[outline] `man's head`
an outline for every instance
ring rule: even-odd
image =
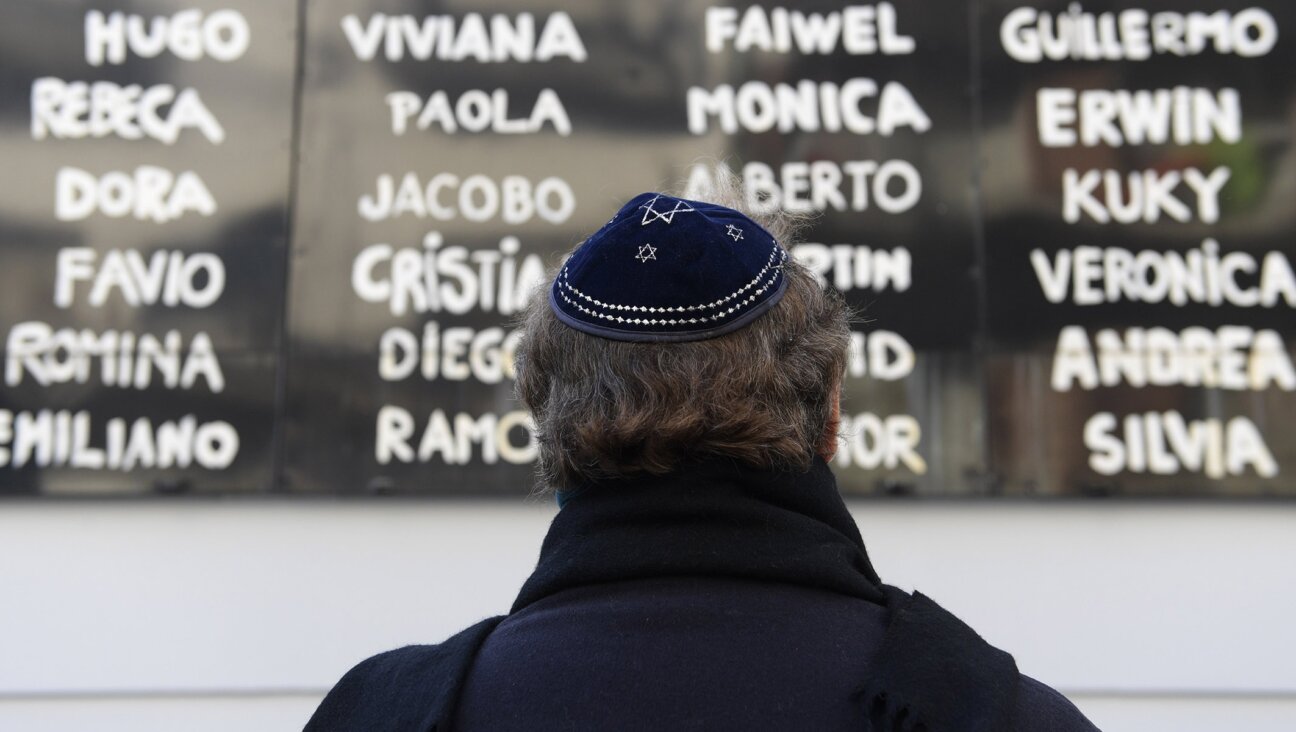
[[[577,319],[594,320],[592,312],[577,308],[576,294],[559,281],[552,299],[541,293],[532,298],[523,319],[523,336],[517,354],[517,393],[535,418],[542,480],[547,487],[564,489],[587,481],[645,473],[663,474],[683,461],[721,455],[757,467],[806,469],[816,455],[830,457],[835,447],[838,396],[849,337],[847,310],[837,293],[824,290],[800,265],[780,255],[789,244],[791,222],[784,214],[745,215],[762,230],[748,230],[746,246],[767,247],[757,236],[776,240],[774,271],[763,270],[757,286],[742,293],[753,313],[735,329],[724,328],[679,340],[669,326],[658,329],[668,337],[654,342],[652,326],[626,334],[592,335],[603,330]],[[717,278],[741,281],[752,274],[723,271],[731,266],[754,269],[766,259],[763,248],[753,260],[709,262]],[[651,211],[631,224],[675,225],[662,219],[679,200],[663,196]],[[741,199],[730,191],[708,197],[712,203],[740,212]],[[649,279],[659,276],[650,261],[637,260],[647,267],[627,272]],[[755,293],[766,281],[775,283],[777,291]],[[726,226],[728,212],[718,210],[715,220]],[[563,304],[563,292],[573,295]]]

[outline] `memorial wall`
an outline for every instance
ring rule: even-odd
[[[358,1],[165,3],[25,0],[0,7],[0,496],[331,494],[523,495],[533,489],[534,434],[512,391],[515,318],[560,258],[637,192],[668,189],[703,200],[720,176],[739,175],[755,211],[783,208],[809,221],[791,253],[856,310],[844,391],[843,438],[834,468],[848,495],[1269,497],[1296,495],[1296,274],[1296,6],[1218,2],[762,4],[571,2],[557,4]],[[644,216],[687,215],[687,204],[664,198]]]

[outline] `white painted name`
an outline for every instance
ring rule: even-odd
[[[442,379],[449,381],[465,381],[471,379],[482,384],[495,384],[515,378],[515,352],[521,337],[521,331],[494,327],[478,330],[466,327],[443,328],[435,321],[426,321],[420,335],[406,328],[394,327],[384,331],[379,342],[379,376],[386,381],[399,381],[415,376],[427,381]]]
[[[839,429],[839,448],[834,462],[840,467],[856,466],[867,470],[880,469],[896,469],[902,466],[912,472],[919,475],[927,473],[927,464],[918,451],[922,431],[917,420],[909,415],[888,415],[883,417],[872,413],[863,413],[852,416],[843,415]]]
[[[823,285],[830,284],[841,293],[862,289],[877,292],[889,290],[900,292],[907,291],[912,283],[912,256],[906,247],[898,247],[889,250],[849,244],[837,244],[804,243],[792,246],[790,254],[801,264]]]
[[[1196,168],[1187,168],[1182,171],[1149,169],[1125,172],[1113,169],[1078,171],[1072,167],[1063,171],[1062,202],[1063,220],[1075,224],[1085,217],[1100,223],[1114,222],[1124,224],[1139,222],[1156,223],[1163,214],[1176,221],[1189,222],[1195,218],[1206,223],[1216,223],[1219,218],[1219,193],[1232,174],[1228,167],[1218,166],[1206,175]],[[1178,195],[1185,188],[1187,196]]]
[[[474,174],[464,178],[449,172],[436,173],[424,183],[416,173],[408,172],[401,177],[398,184],[390,173],[377,176],[374,194],[363,194],[358,201],[359,215],[369,221],[379,221],[407,216],[445,221],[451,221],[462,215],[465,220],[475,222],[489,221],[497,217],[506,224],[522,224],[537,218],[554,225],[569,220],[576,204],[575,196],[569,184],[560,177],[547,177],[535,183],[521,175],[507,175],[498,181],[486,175]]]
[[[177,176],[167,169],[143,164],[132,172],[112,171],[99,176],[79,168],[68,166],[59,169],[56,176],[55,197],[55,217],[63,222],[85,219],[97,211],[110,218],[132,217],[141,220],[162,223],[176,219],[190,212],[203,216],[212,216],[217,210],[217,205],[209,190],[198,175],[191,171],[183,171]]]
[[[347,14],[341,21],[342,30],[356,58],[365,62],[375,59],[381,46],[386,60],[399,61],[407,56],[417,60],[500,62],[546,62],[563,57],[577,63],[587,60],[587,52],[574,23],[566,12],[558,11],[546,16],[537,34],[535,16],[529,13],[520,13],[513,16],[498,14],[486,18],[479,13],[467,13],[458,22],[453,16],[439,15],[426,16],[373,14],[364,22],[355,14]]]
[[[1244,57],[1262,56],[1270,52],[1278,40],[1277,23],[1269,12],[1256,6],[1233,13],[1223,10],[1212,12],[1159,12],[1154,14],[1135,8],[1112,12],[1095,13],[1083,11],[1079,3],[1071,3],[1067,12],[1054,13],[1021,6],[1009,12],[1000,25],[1000,42],[1009,56],[1020,62],[1035,63],[1046,60],[1146,60],[1154,54],[1181,56],[1197,55],[1209,49],[1221,54],[1234,54]]]
[[[25,374],[42,386],[71,383],[87,384],[93,372],[98,372],[98,382],[106,386],[143,390],[154,384],[154,373],[161,387],[169,389],[191,389],[201,380],[213,394],[222,392],[226,383],[210,337],[204,332],[197,332],[186,345],[179,331],[170,330],[161,337],[109,330],[99,333],[86,329],[61,328],[56,330],[44,322],[30,321],[13,325],[6,341],[4,384],[12,387],[21,384]]]
[[[223,262],[213,253],[156,250],[147,258],[136,249],[110,250],[102,254],[89,247],[69,247],[60,249],[57,256],[54,302],[57,307],[70,308],[76,299],[78,283],[87,282],[91,284],[85,301],[93,307],[102,307],[115,291],[127,305],[134,307],[144,305],[185,306],[197,309],[208,307],[220,297],[226,280]]]
[[[896,11],[892,4],[884,2],[873,5],[849,5],[840,10],[823,13],[805,13],[780,7],[766,8],[754,4],[740,13],[737,8],[725,6],[707,7],[704,20],[707,51],[712,53],[760,51],[777,53],[832,54],[840,47],[843,52],[853,55],[895,55],[913,53],[915,46],[914,38],[898,32]]]
[[[233,426],[223,421],[200,422],[192,415],[154,425],[150,419],[142,417],[130,422],[122,418],[110,418],[104,426],[101,439],[96,443],[92,414],[86,411],[42,410],[35,412],[0,409],[0,467],[11,466],[17,468],[30,464],[44,468],[52,467],[120,471],[199,467],[211,470],[225,469],[232,464],[239,451],[239,434]]]
[[[1037,129],[1039,140],[1046,147],[1092,146],[1103,145],[1113,146],[1172,143],[1178,145],[1204,144],[1217,140],[1227,143],[1237,143],[1241,138],[1242,118],[1240,96],[1235,88],[1215,90],[1180,86],[1169,89],[1137,90],[1076,89],[1045,87],[1036,92]]]
[[[767,213],[781,209],[792,212],[867,211],[874,205],[884,213],[897,214],[910,210],[921,199],[922,181],[917,169],[906,160],[855,160],[839,161],[818,160],[786,162],[776,170],[766,163],[752,161],[745,164],[741,172],[748,209],[758,213]],[[722,163],[713,166],[696,162],[691,168],[686,188],[687,197],[705,199],[715,188],[715,180],[727,174]]]
[[[538,450],[531,418],[525,411],[511,411],[498,415],[491,413],[476,416],[461,412],[450,417],[441,409],[432,410],[422,427],[421,436],[414,416],[402,407],[384,405],[378,413],[374,456],[379,464],[429,462],[436,458],[448,465],[464,465],[472,461],[475,446],[483,464],[526,464],[534,461]],[[515,431],[522,433],[520,438],[515,435]]]
[[[891,331],[877,330],[870,333],[852,332],[848,349],[847,372],[853,378],[868,377],[883,381],[894,381],[902,379],[912,373],[916,362],[915,351],[904,337]]]
[[[490,132],[498,134],[533,134],[541,131],[547,123],[560,136],[571,135],[571,122],[559,96],[552,89],[544,88],[539,93],[528,115],[523,117],[510,117],[509,94],[505,89],[496,89],[490,92],[474,89],[463,92],[453,103],[445,91],[437,90],[424,99],[414,92],[400,91],[389,93],[385,98],[390,110],[393,135],[403,135],[413,125],[418,131],[427,131],[435,125],[445,134],[454,134],[462,130],[469,133]]]
[[[1077,305],[1094,305],[1124,301],[1156,303],[1166,301],[1178,306],[1194,303],[1214,306],[1227,305],[1242,307],[1296,307],[1296,277],[1284,251],[1270,251],[1261,257],[1248,251],[1232,251],[1221,255],[1218,242],[1207,237],[1200,247],[1185,252],[1148,250],[1132,251],[1116,247],[1081,246],[1049,253],[1041,249],[1031,250],[1030,260],[1045,297],[1054,304],[1069,301]]]
[[[411,247],[397,249],[385,243],[371,245],[362,250],[353,261],[351,280],[354,293],[366,302],[387,303],[392,314],[443,312],[463,314],[476,309],[507,315],[522,310],[535,286],[545,280],[545,265],[537,253],[529,253],[519,258],[520,241],[514,236],[503,237],[497,248],[471,249],[461,246],[442,246],[443,238],[439,232],[430,232],[424,237],[422,249]]]
[[[1074,386],[1086,390],[1125,384],[1136,387],[1178,385],[1236,390],[1263,390],[1272,386],[1285,391],[1296,390],[1296,373],[1281,337],[1275,331],[1228,325],[1212,331],[1202,327],[1189,327],[1177,333],[1161,327],[1099,330],[1091,339],[1082,326],[1068,326],[1059,331],[1050,384],[1055,391],[1068,391]]]
[[[86,61],[92,66],[126,63],[129,53],[141,58],[154,58],[168,51],[183,61],[195,61],[208,57],[223,62],[233,61],[244,55],[250,43],[250,28],[244,16],[237,11],[229,9],[218,10],[206,15],[200,10],[192,9],[165,16],[147,17],[115,11],[107,15],[97,10],[88,11],[84,20],[85,52]]]
[[[67,82],[54,77],[42,77],[33,82],[31,97],[31,135],[34,140],[59,139],[99,138],[113,135],[130,140],[149,138],[173,145],[185,129],[195,129],[213,144],[220,144],[226,136],[223,128],[206,106],[196,90],[188,88],[178,91],[170,84],[159,84],[145,88],[137,84],[123,86],[107,81],[85,82],[81,81]]]
[[[931,128],[930,119],[904,85],[898,82],[887,82],[880,86],[874,79],[858,77],[840,83],[803,80],[795,84],[781,83],[771,84],[755,79],[736,87],[723,83],[712,89],[694,86],[686,92],[689,131],[696,136],[709,133],[713,117],[722,133],[733,134],[742,131],[760,133],[775,130],[782,133],[824,131],[889,136],[904,128],[921,134]],[[874,110],[867,114],[861,106],[868,99]]]
[[[1187,420],[1177,411],[1126,415],[1120,422],[1113,413],[1101,412],[1089,418],[1084,427],[1084,444],[1091,452],[1088,463],[1095,472],[1105,475],[1114,475],[1121,472],[1173,475],[1183,472],[1202,473],[1213,479],[1244,475],[1249,468],[1264,479],[1278,476],[1279,466],[1254,423],[1245,417],[1238,416],[1224,421],[1219,419]]]

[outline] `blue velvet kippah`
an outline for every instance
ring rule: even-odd
[[[757,318],[777,303],[787,287],[783,269],[788,254],[768,232],[739,211],[712,204],[670,197],[659,193],[643,193],[630,200],[611,220],[574,251],[557,276],[550,291],[550,305],[561,322],[585,333],[616,340],[646,342],[669,342],[701,340],[732,332]]]

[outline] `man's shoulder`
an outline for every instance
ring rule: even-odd
[[[929,729],[1052,730],[1059,732],[1093,732],[1097,730],[1071,702],[1052,688],[1019,673],[1012,655],[986,642],[975,630],[930,598],[918,592],[910,593],[883,585],[893,615],[870,681],[866,686],[876,703],[893,715],[920,715]]]
[[[1020,678],[1016,709],[1016,728],[1024,730],[1056,730],[1060,732],[1098,732],[1098,728],[1064,695],[1045,684],[1023,674]]]
[[[406,646],[381,653],[363,660],[347,672],[330,691],[307,724],[304,732],[327,732],[333,730],[392,730],[431,729],[451,712],[452,705],[477,649],[501,618],[493,617],[479,622],[439,644]]]

